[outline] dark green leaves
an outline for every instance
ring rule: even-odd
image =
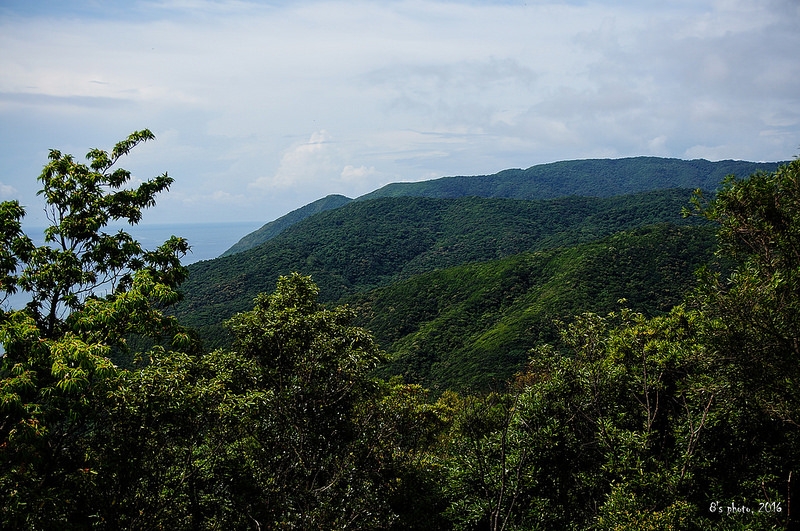
[[[177,288],[186,274],[179,260],[188,249],[185,240],[174,237],[156,250],[146,251],[126,231],[105,232],[110,221],[139,222],[143,208],[154,205],[155,195],[169,187],[171,180],[164,175],[130,189],[123,188],[132,178],[126,170],[112,168],[120,158],[141,142],[154,138],[148,130],[134,133],[110,153],[92,149],[88,167],[53,149],[39,179],[50,225],[45,231],[45,245],[36,247],[22,231],[21,222],[24,212],[17,202],[0,203],[0,288],[5,295],[21,290],[31,297],[26,309],[6,312],[0,316],[0,341],[5,349],[0,364],[0,495],[4,501],[0,511],[0,526],[11,528],[87,527],[98,524],[118,527],[133,524],[119,516],[112,525],[102,519],[120,513],[100,511],[105,488],[122,474],[112,459],[100,464],[103,437],[111,437],[123,419],[108,420],[116,391],[128,381],[111,359],[128,353],[128,340],[140,336],[193,349],[191,336],[160,310],[179,299]],[[135,436],[126,431],[128,450],[135,451]],[[141,351],[131,356],[143,358]],[[111,477],[100,474],[111,470]]]
[[[8,296],[16,292],[18,284],[17,270],[21,263],[29,259],[34,246],[31,240],[22,232],[21,221],[25,214],[24,208],[16,201],[5,201],[0,204],[0,290],[3,300]]]

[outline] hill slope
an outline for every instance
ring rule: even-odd
[[[681,227],[673,225],[655,225],[617,234],[599,241],[535,253],[525,253],[494,261],[475,263],[424,273],[345,300],[359,312],[361,325],[372,331],[392,360],[383,373],[403,375],[406,381],[419,383],[436,391],[448,390],[485,389],[495,382],[502,383],[523,367],[530,349],[538,343],[555,340],[554,319],[568,320],[574,315],[587,311],[605,313],[619,308],[618,299],[625,298],[628,307],[651,315],[666,311],[678,302],[694,282],[694,271],[712,257],[715,239],[711,227]]]
[[[276,236],[292,225],[315,214],[340,207],[353,200],[343,195],[329,195],[325,197],[308,204],[264,225],[255,231],[246,235],[230,248],[224,252],[221,256],[227,256],[233,254],[255,247],[268,240]]]
[[[335,301],[354,293],[382,286],[418,273],[474,262],[491,260],[520,253],[592,241],[619,231],[660,222],[683,224],[693,222],[681,218],[680,211],[690,196],[689,190],[665,190],[628,196],[605,198],[570,197],[539,201],[481,198],[439,199],[413,197],[387,198],[356,202],[306,218],[258,247],[237,254],[189,265],[190,277],[183,287],[185,298],[175,310],[185,323],[204,330],[206,336],[223,341],[218,324],[236,312],[248,309],[257,293],[271,290],[278,276],[295,271],[312,275],[319,286],[324,300]]]

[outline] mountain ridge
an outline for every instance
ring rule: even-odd
[[[609,197],[661,189],[681,188],[715,190],[724,177],[730,174],[744,177],[758,171],[774,171],[781,162],[755,162],[736,160],[709,161],[705,159],[690,160],[642,156],[613,159],[580,159],[535,165],[525,169],[505,169],[494,174],[467,176],[447,176],[423,181],[391,183],[354,199],[335,194],[317,200],[276,219],[247,235],[220,256],[227,256],[255,247],[276,236],[291,226],[312,215],[343,206],[352,201],[364,201],[384,197],[414,197],[455,198],[472,196],[490,198],[529,199],[550,199],[575,195],[595,197]]]
[[[607,197],[667,188],[699,188],[713,192],[726,175],[748,176],[755,171],[774,171],[780,163],[725,160],[712,162],[705,159],[686,160],[682,159],[640,156],[614,159],[581,159],[540,164],[524,169],[506,169],[494,174],[470,176],[451,176],[418,182],[392,183],[354,199],[359,200],[410,195],[429,197],[451,198],[475,195],[481,197],[497,197],[523,199],[547,199],[572,195]]]
[[[353,293],[378,287],[418,273],[474,262],[491,260],[515,254],[592,241],[620,231],[655,223],[691,224],[698,220],[682,218],[680,211],[689,201],[691,189],[655,191],[609,198],[569,197],[547,200],[526,200],[470,197],[451,199],[416,197],[380,198],[367,201],[353,201],[342,207],[310,216],[257,247],[236,254],[191,264],[187,281],[183,284],[184,298],[175,308],[175,312],[191,326],[201,327],[220,322],[249,307],[257,294],[268,289],[278,276],[296,271],[312,275],[320,287],[322,300],[333,302]]]

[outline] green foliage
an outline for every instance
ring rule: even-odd
[[[448,514],[458,529],[585,529],[704,529],[716,526],[722,516],[707,509],[713,500],[735,500],[754,509],[742,528],[771,528],[785,521],[785,514],[757,513],[758,500],[781,499],[787,473],[797,462],[786,454],[788,443],[798,438],[794,428],[735,422],[736,416],[756,413],[740,402],[729,402],[729,381],[723,379],[714,353],[703,344],[710,324],[701,313],[678,307],[665,316],[648,319],[627,309],[604,317],[587,313],[563,328],[559,348],[541,347],[534,351],[529,365],[505,394],[466,399],[454,425],[453,446],[448,455]]]
[[[229,324],[236,337],[234,349],[239,355],[256,361],[260,386],[266,390],[261,407],[248,417],[255,456],[246,453],[242,460],[254,459],[270,465],[255,476],[258,483],[252,487],[260,497],[268,497],[266,521],[282,522],[282,527],[306,527],[312,524],[333,528],[342,527],[347,519],[380,518],[378,514],[369,515],[372,504],[367,503],[369,478],[360,478],[353,446],[356,440],[353,412],[366,384],[365,376],[379,361],[377,350],[366,332],[348,325],[353,313],[345,308],[326,310],[317,305],[317,287],[308,278],[296,275],[280,278],[275,294],[259,296],[252,311],[235,316]]]
[[[153,349],[148,365],[134,371],[122,371],[103,401],[105,408],[95,419],[103,431],[94,431],[87,445],[93,457],[94,491],[91,504],[96,524],[106,526],[233,529],[246,528],[293,529],[400,529],[437,522],[421,511],[442,511],[435,467],[425,449],[437,445],[437,435],[443,428],[441,409],[427,403],[423,389],[398,382],[378,382],[368,376],[381,357],[368,333],[349,324],[353,313],[346,308],[324,309],[317,301],[317,287],[308,278],[296,274],[280,278],[275,293],[258,296],[253,310],[236,315],[229,323],[237,338],[233,351],[218,350],[198,356]]]
[[[796,516],[787,514],[788,501],[797,494],[791,474],[798,468],[795,375],[797,356],[793,349],[797,328],[779,327],[794,318],[798,292],[775,281],[775,277],[791,278],[793,240],[800,229],[792,214],[800,190],[795,185],[799,167],[794,163],[770,175],[755,175],[744,181],[731,180],[710,207],[698,202],[700,214],[720,223],[720,254],[739,263],[727,281],[719,274],[703,273],[701,287],[690,299],[693,309],[678,305],[667,315],[649,318],[627,309],[604,318],[589,313],[564,326],[559,344],[534,349],[530,364],[505,395],[491,395],[476,402],[480,407],[466,408],[454,424],[455,451],[449,454],[449,514],[458,528],[583,529],[765,529],[794,528]],[[759,510],[771,501],[774,511]],[[764,217],[783,221],[764,223]]]
[[[491,392],[461,395],[436,387],[436,401],[419,383],[374,377],[386,358],[349,306],[325,306],[312,278],[295,273],[280,277],[273,293],[256,295],[253,307],[229,319],[232,347],[203,352],[189,331],[161,310],[181,298],[177,288],[187,273],[178,262],[187,245],[177,237],[150,253],[124,233],[106,235],[102,229],[115,218],[133,223],[169,183],[165,176],[127,191],[128,172],[111,169],[117,159],[152,134],[141,131],[108,153],[93,150],[87,167],[53,151],[42,178],[51,220],[46,246],[35,247],[21,229],[23,210],[15,201],[0,204],[0,277],[3,292],[28,291],[33,301],[25,309],[0,313],[0,489],[0,527],[12,529],[601,529],[780,529],[797,525],[788,501],[798,493],[791,475],[800,467],[798,417],[798,307],[800,162],[741,181],[729,179],[711,204],[696,196],[697,214],[719,225],[719,261],[730,260],[729,276],[712,261],[700,276],[700,286],[681,304],[688,270],[710,255],[707,228],[654,225],[597,239],[648,200],[610,199],[602,213],[581,199],[536,204],[537,209],[562,216],[540,233],[530,224],[531,204],[506,200],[364,202],[320,215],[359,227],[410,220],[400,234],[377,230],[336,250],[324,246],[305,256],[302,244],[284,249],[288,256],[339,264],[340,294],[394,283],[352,298],[409,376],[446,385],[473,383],[476,371],[488,373],[525,351],[530,358],[516,375],[495,371],[509,382]],[[298,242],[302,225],[317,223],[310,218],[269,241]],[[517,247],[582,241],[587,243],[519,254]],[[617,306],[620,294],[633,306],[601,315],[586,308]],[[468,232],[479,242],[497,241],[486,249],[469,248]],[[112,363],[123,354],[136,360],[123,369]],[[493,237],[492,218],[510,231]],[[151,339],[147,349],[137,350],[136,336]],[[338,217],[351,207],[365,218]],[[466,221],[487,212],[497,215],[470,224]],[[109,282],[109,294],[94,293]],[[551,328],[543,321],[564,318]]]
[[[392,360],[380,370],[382,374],[401,374],[408,381],[421,383],[437,392],[447,389],[479,391],[503,384],[525,365],[532,347],[558,339],[554,319],[566,320],[584,311],[606,312],[616,308],[618,299],[625,298],[633,309],[652,315],[664,313],[680,301],[693,284],[695,269],[710,258],[713,248],[713,234],[708,228],[659,225],[618,234],[597,242],[439,270],[415,276],[346,300],[362,315],[362,324],[372,331]]]
[[[248,303],[275,278],[298,270],[311,275],[320,286],[325,301],[341,301],[343,297],[385,285],[424,272],[473,262],[493,260],[521,253],[592,241],[615,233],[648,224],[666,222],[681,224],[697,221],[682,219],[679,211],[690,195],[689,190],[668,190],[632,196],[599,199],[574,197],[547,201],[469,198],[456,199],[402,198],[357,202],[307,218],[258,247],[242,253],[189,265],[190,277],[184,285],[185,299],[175,309],[182,322],[197,327],[212,346],[225,346],[231,342],[218,328],[222,320],[246,308]]]
[[[800,406],[796,391],[800,378],[800,322],[798,318],[800,307],[800,246],[800,161],[796,160],[769,174],[757,173],[744,180],[728,179],[718,196],[707,206],[699,196],[696,204],[699,214],[719,224],[720,254],[731,257],[737,265],[728,277],[708,270],[694,303],[717,324],[708,341],[720,366],[726,369],[721,377],[728,383],[726,400],[737,406],[730,420],[741,426],[737,443],[752,455],[759,455],[758,466],[752,468],[752,461],[741,458],[742,467],[751,470],[750,481],[755,486],[760,482],[779,494],[780,498],[796,497],[798,490],[791,482],[787,493],[786,481],[797,467],[798,425]]]
[[[447,496],[452,501],[445,513],[454,524],[454,529],[531,529],[531,522],[520,516],[537,510],[537,502],[528,495],[535,483],[535,470],[541,465],[535,461],[517,421],[518,394],[491,394],[481,397],[468,397],[461,402],[454,425],[455,435],[448,450],[447,471]]]
[[[664,451],[663,434],[657,432],[662,416],[669,419],[678,403],[662,396],[675,374],[687,372],[682,363],[672,359],[681,354],[660,352],[657,345],[685,319],[682,314],[649,322],[641,315],[626,311],[620,315],[612,314],[606,319],[593,314],[586,314],[563,330],[563,351],[543,346],[534,353],[529,367],[518,378],[498,416],[491,423],[491,409],[483,408],[478,417],[483,431],[474,432],[461,427],[461,436],[474,450],[473,455],[461,449],[453,453],[454,473],[450,479],[460,486],[454,508],[470,502],[470,495],[484,503],[493,498],[497,500],[465,521],[462,528],[470,529],[484,517],[493,522],[491,529],[561,529],[570,527],[587,528],[597,518],[601,500],[608,495],[611,485],[636,479],[639,473],[656,473]],[[649,483],[644,492],[654,504],[672,495],[653,490],[654,486]],[[472,476],[496,483],[493,488],[473,488],[476,479],[463,482]],[[500,512],[500,498],[508,488],[506,507]],[[465,418],[471,419],[476,411],[468,411]],[[459,519],[467,513],[458,510]]]
[[[172,182],[165,174],[131,189],[123,188],[131,178],[130,172],[113,166],[139,143],[154,138],[148,130],[136,132],[115,146],[110,153],[96,149],[88,152],[89,166],[53,150],[40,178],[50,225],[45,231],[45,245],[36,247],[20,227],[24,211],[15,201],[0,205],[2,240],[3,291],[8,295],[22,289],[32,299],[24,310],[6,311],[0,318],[0,339],[5,351],[0,364],[0,432],[3,442],[0,446],[0,489],[5,503],[1,514],[3,524],[14,528],[51,527],[57,522],[86,523],[87,514],[81,512],[94,491],[93,459],[86,446],[93,420],[106,407],[103,398],[113,387],[119,372],[110,359],[115,352],[125,351],[127,338],[137,335],[189,345],[190,339],[172,317],[165,316],[158,310],[180,298],[176,290],[186,273],[178,261],[188,248],[184,239],[173,238],[154,251],[145,251],[124,230],[111,235],[102,231],[111,221],[124,220],[132,225],[140,221],[142,209],[153,205],[155,196]],[[104,298],[95,294],[100,288],[109,292]]]
[[[446,434],[453,417],[453,405],[441,399],[432,404],[427,390],[418,385],[406,384],[395,378],[388,381],[379,381],[379,392],[375,401],[365,402],[359,412],[363,424],[369,427],[362,440],[367,444],[365,448],[384,468],[382,486],[376,493],[384,492],[396,517],[390,529],[440,530],[450,528],[444,513],[447,505],[444,493],[446,486],[444,470],[440,457],[442,449],[447,443]]]
[[[16,242],[15,254],[22,263],[22,271],[14,284],[32,295],[28,308],[46,337],[56,337],[60,331],[58,327],[65,314],[81,308],[85,300],[101,287],[110,291],[127,289],[132,284],[132,271],[147,268],[162,275],[161,281],[177,286],[186,275],[178,259],[189,249],[185,241],[175,238],[153,252],[145,252],[130,235],[121,230],[115,234],[107,234],[102,230],[109,222],[123,220],[130,224],[139,223],[142,209],[155,205],[155,195],[167,189],[173,181],[166,174],[144,182],[134,189],[122,188],[131,180],[131,173],[121,168],[113,169],[119,159],[140,143],[154,138],[149,130],[132,133],[126,140],[117,144],[111,152],[95,149],[88,153],[89,166],[75,162],[71,155],[62,155],[58,150],[51,150],[48,163],[39,178],[42,184],[39,194],[44,196],[47,206],[45,210],[51,224],[45,231],[45,245],[35,248],[27,237],[21,237],[26,245]],[[17,230],[13,218],[2,221],[5,229]],[[4,213],[18,216],[25,213],[20,210],[15,212],[5,209]]]
[[[755,397],[771,415],[794,424],[800,423],[800,404],[791,391],[800,383],[800,263],[800,169],[800,160],[796,160],[771,174],[758,173],[745,180],[728,179],[717,197],[708,205],[703,205],[701,195],[695,202],[698,214],[719,224],[720,254],[731,257],[738,266],[728,278],[708,271],[698,302],[711,315],[717,316],[726,325],[718,347],[748,387],[748,393],[758,391]]]

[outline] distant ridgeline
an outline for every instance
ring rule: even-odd
[[[508,169],[492,175],[446,177],[421,182],[393,183],[355,199],[360,201],[385,197],[422,197],[445,198],[474,197],[528,199],[547,199],[574,195],[581,196],[606,197],[660,189],[677,188],[701,189],[712,192],[728,174],[745,177],[757,171],[773,172],[779,163],[759,163],[731,160],[712,162],[701,159],[689,161],[654,157],[637,157],[620,159],[594,159],[566,161],[537,165],[527,169]],[[277,235],[290,226],[314,214],[342,206],[353,200],[341,195],[329,195],[293,211],[267,224],[244,237],[221,256],[226,256],[255,247]]]
[[[694,269],[713,258],[714,231],[681,214],[695,188],[714,191],[727,174],[745,177],[757,171],[774,171],[779,163],[685,161],[644,157],[618,160],[583,160],[542,165],[523,170],[507,170],[491,176],[449,177],[424,182],[391,184],[353,201],[343,196],[327,196],[268,224],[243,239],[219,258],[191,264],[189,280],[182,286],[185,297],[175,310],[183,323],[195,327],[210,346],[222,346],[230,340],[221,323],[235,313],[250,309],[257,293],[273,290],[278,276],[295,271],[311,275],[320,288],[320,299],[331,303],[347,302],[358,309],[362,325],[373,331],[392,361],[383,370],[436,389],[484,388],[509,377],[525,363],[530,348],[553,337],[553,319],[567,319],[583,311],[610,312],[623,297],[631,308],[651,315],[672,307],[693,284]]]

